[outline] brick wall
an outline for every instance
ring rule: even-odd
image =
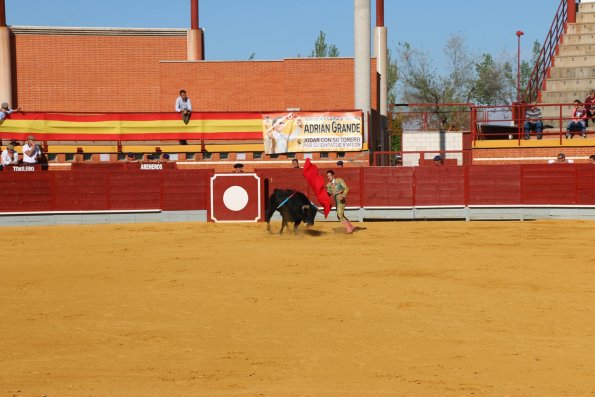
[[[352,58],[300,58],[277,61],[205,61],[187,62],[187,39],[184,31],[172,31],[161,35],[155,31],[137,31],[112,29],[24,28],[14,27],[13,32],[13,74],[15,82],[16,103],[25,111],[71,112],[171,112],[180,88],[187,90],[196,111],[273,111],[299,107],[303,110],[348,110],[354,108],[354,70]],[[372,108],[377,109],[377,95],[375,73],[371,73]],[[375,70],[375,60],[371,61],[371,71]]]
[[[160,111],[171,111],[180,88],[186,89],[195,110],[206,111],[284,111],[288,108],[299,108],[303,110],[350,110],[354,108],[354,71],[352,58],[298,58],[279,61],[216,61],[194,62],[160,62],[160,90],[161,94]],[[377,108],[375,81],[372,81],[372,108]],[[375,68],[375,59],[371,64],[371,68]]]
[[[13,50],[16,85],[16,102],[24,111],[68,112],[147,112],[159,110],[159,61],[166,59],[186,59],[186,36],[129,36],[36,34],[14,34],[14,43]]]

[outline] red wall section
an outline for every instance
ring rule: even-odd
[[[342,178],[349,184],[348,207],[448,206],[481,205],[595,205],[595,166],[584,164],[554,164],[548,165],[404,167],[335,168],[336,176]],[[208,210],[210,201],[210,179],[213,169],[144,171],[130,167],[139,167],[138,163],[120,164],[120,170],[113,167],[98,168],[86,167],[71,171],[55,171],[15,172],[9,168],[0,173],[0,190],[8,192],[0,203],[0,212],[124,210],[155,209],[172,210]],[[261,179],[264,204],[268,195],[276,188],[301,190],[315,203],[319,204],[302,176],[302,169],[282,168],[256,170]],[[320,175],[326,179],[326,169],[319,169]]]
[[[576,166],[569,164],[549,164],[545,165],[523,165],[521,177],[521,203],[526,204],[576,204]]]
[[[595,167],[590,164],[577,164],[576,167],[577,182],[576,186],[577,194],[577,204],[591,204],[595,203]]]
[[[384,167],[380,168],[363,168],[363,189],[366,193],[365,202],[367,206],[375,207],[392,206],[403,206],[410,207],[414,205],[413,198],[413,181],[414,167]]]
[[[133,209],[157,209],[161,208],[161,172],[155,171],[113,171],[108,174],[108,197],[110,209],[118,210]]]
[[[435,167],[416,167],[414,173],[414,186],[415,198],[414,202],[416,206],[430,206],[439,203],[442,205],[465,205],[465,167],[448,166]]]
[[[109,209],[108,196],[108,173],[97,170],[90,170],[86,172],[56,171],[54,177],[54,186],[55,202],[54,209],[58,211],[69,211],[75,209],[79,209],[84,211],[103,210]]]
[[[212,170],[175,170],[153,171],[127,170],[128,164],[121,164],[119,171],[112,166],[94,170],[89,167],[83,167],[78,171],[56,171],[14,172],[8,169],[0,173],[0,190],[10,192],[4,200],[0,201],[0,212],[65,211],[138,210],[145,209],[180,210],[204,210],[208,207],[209,187],[209,180]]]
[[[4,192],[3,198],[0,202],[0,211],[22,212],[35,211],[47,211],[53,209],[53,178],[51,173],[45,172],[30,172],[22,173],[2,172],[0,179],[0,191]]]
[[[162,209],[170,211],[181,210],[205,210],[209,205],[210,176],[213,174],[213,170],[176,170],[174,171],[164,171],[162,174]]]
[[[469,205],[514,205],[521,203],[521,165],[485,166],[480,165],[469,167],[468,180],[468,201]]]

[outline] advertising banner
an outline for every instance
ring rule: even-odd
[[[263,114],[263,130],[264,148],[266,154],[274,154],[292,152],[356,151],[362,151],[363,124],[361,112],[290,112],[286,113],[277,113]]]

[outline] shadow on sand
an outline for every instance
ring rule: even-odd
[[[338,227],[337,228],[333,228],[334,233],[343,234],[347,234],[344,227]],[[355,226],[353,230],[353,234],[354,233],[365,230],[368,228]]]

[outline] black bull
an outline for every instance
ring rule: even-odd
[[[269,201],[265,216],[267,224],[267,230],[270,230],[270,220],[275,211],[279,211],[282,217],[282,225],[279,233],[282,234],[284,229],[289,222],[294,222],[294,233],[297,234],[299,223],[304,222],[307,226],[312,226],[318,209],[315,205],[313,205],[306,195],[298,191],[275,189],[273,193],[269,196]]]

